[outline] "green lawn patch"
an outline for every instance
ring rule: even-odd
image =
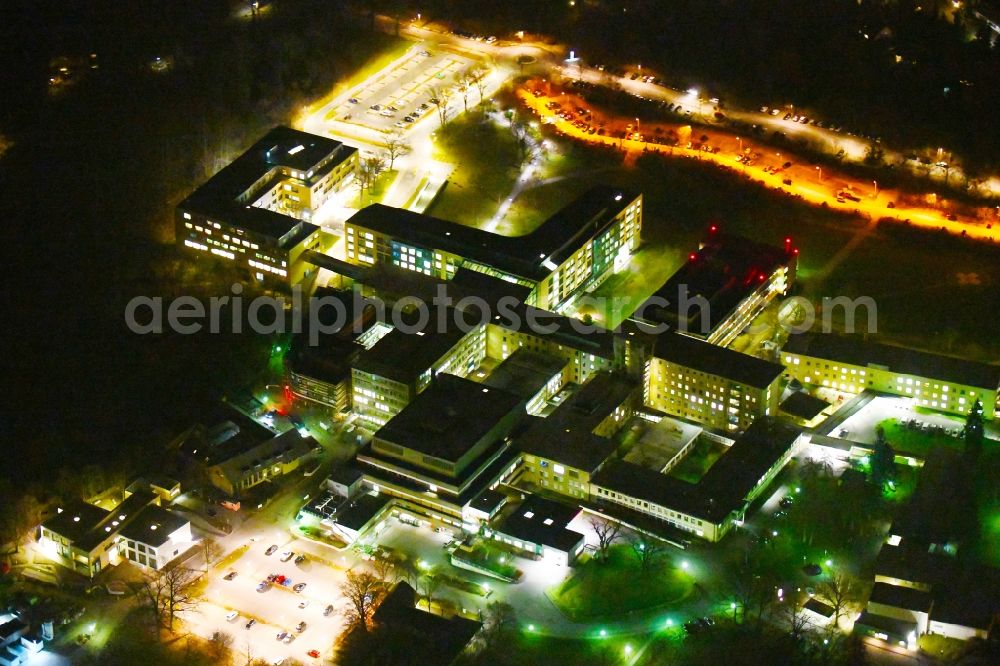
[[[575,568],[572,576],[558,586],[547,591],[547,595],[564,614],[575,621],[619,618],[623,613],[650,610],[678,603],[689,595],[692,589],[692,580],[688,575],[667,561],[645,573],[629,545],[616,545],[609,548],[606,561],[588,560]]]
[[[298,529],[302,536],[311,540],[329,545],[337,549],[341,549],[347,546],[347,543],[328,532],[315,527],[307,526],[299,526]]]
[[[893,417],[882,421],[878,425],[884,432],[887,440],[897,454],[907,454],[925,458],[935,446],[943,446],[961,452],[965,450],[965,443],[963,439],[944,434],[924,432],[919,430],[908,428]],[[985,440],[983,449],[1000,448],[1000,442],[993,440]]]
[[[458,548],[453,554],[454,559],[467,563],[492,572],[503,578],[515,581],[520,579],[524,573],[512,564],[513,556],[504,550],[482,541],[469,548],[463,547]]]
[[[433,216],[472,226],[480,226],[495,214],[502,200],[509,196],[519,172],[515,140],[508,130],[483,119],[478,113],[471,113],[455,119],[436,132],[435,159],[455,165],[455,169],[434,202],[426,212]]]
[[[708,440],[700,437],[691,451],[677,466],[670,470],[669,474],[674,477],[690,483],[697,483],[717,460],[725,453],[727,447],[721,443]]]

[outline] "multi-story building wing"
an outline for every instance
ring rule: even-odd
[[[492,485],[511,462],[510,435],[525,416],[523,399],[512,393],[483,386],[473,381],[449,374],[440,374],[424,391],[374,434],[372,441],[358,456],[357,460],[368,486],[405,501],[413,507],[451,516],[450,521],[460,525],[463,507],[486,488]]]
[[[780,382],[783,370],[781,365],[672,332],[667,332],[654,337],[650,351],[646,353],[643,374],[646,405],[666,414],[679,417],[717,429],[732,432],[744,430],[758,417],[777,414],[780,395]]]
[[[546,418],[532,418],[530,427],[514,441],[521,454],[522,469],[517,475],[520,480],[542,489],[581,499],[589,498],[591,476],[603,465],[618,446],[613,437],[624,423],[634,414],[641,395],[638,384],[626,377],[607,373],[601,373],[594,376],[561,404]]]
[[[507,237],[405,210],[376,204],[362,209],[345,223],[347,261],[359,265],[391,265],[449,280],[463,267],[531,288],[527,302],[547,310],[556,310],[577,292],[594,286],[626,265],[632,253],[639,245],[642,220],[642,195],[608,187],[596,187],[558,212],[532,232],[521,237]]]
[[[310,250],[326,252],[333,240],[310,221],[316,211],[351,182],[357,169],[357,150],[338,141],[285,127],[277,127],[191,194],[176,209],[177,242],[187,250],[233,263],[253,279],[286,285],[295,284],[314,274],[316,269],[306,261],[305,253]]]
[[[798,252],[787,238],[783,248],[756,242],[744,237],[723,234],[713,225],[699,249],[690,255],[688,261],[636,310],[633,318],[651,324],[665,324],[677,332],[723,346],[732,342],[764,309],[776,297],[787,294],[795,279]]]
[[[991,419],[999,417],[997,395],[1000,384],[1000,365],[989,364],[868,341],[856,336],[805,333],[790,336],[781,353],[787,376],[809,386],[825,387],[848,393],[859,393],[867,389],[911,398],[919,406],[954,414],[967,414],[977,399],[982,403],[984,418]]]
[[[353,410],[368,427],[378,427],[386,424],[430,384],[434,376],[440,373],[448,373],[463,377],[480,365],[486,354],[485,325],[479,324],[461,325],[451,316],[445,329],[438,329],[437,322],[431,322],[418,332],[407,332],[400,328],[394,329],[378,341],[373,347],[360,353],[353,362],[351,380]]]

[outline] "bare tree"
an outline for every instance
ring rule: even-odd
[[[198,572],[180,567],[174,568],[148,577],[143,583],[141,593],[149,605],[158,629],[166,629],[172,632],[174,627],[174,621],[179,613],[195,609],[198,604],[198,596],[195,589]]]
[[[448,104],[451,94],[450,90],[446,87],[428,86],[428,89],[431,95],[431,102],[437,109],[440,124],[443,128],[449,119],[448,116]]]
[[[383,157],[379,155],[372,155],[366,157],[361,161],[355,183],[359,190],[361,199],[359,203],[363,204],[365,191],[370,191],[373,186],[385,169],[385,161]]]
[[[482,105],[485,101],[485,93],[487,85],[487,78],[489,71],[485,66],[479,66],[469,71],[470,82],[476,89],[479,95],[479,104]]]
[[[176,567],[161,575],[165,580],[164,610],[166,615],[167,630],[173,631],[174,621],[178,613],[192,610],[197,607],[199,600],[195,588],[195,584],[198,578],[198,572],[180,567]]]
[[[639,535],[634,535],[630,541],[630,544],[640,564],[643,573],[648,573],[660,564],[665,549],[660,541],[653,539],[647,539]]]
[[[404,156],[410,152],[410,145],[404,139],[401,133],[397,132],[391,132],[386,139],[386,152],[388,159],[388,169],[393,170],[395,159]]]
[[[348,571],[345,583],[340,586],[340,590],[350,603],[350,607],[345,614],[349,623],[358,627],[366,632],[370,629],[373,613],[385,595],[385,584],[371,573],[362,571]]]
[[[431,569],[424,574],[420,579],[420,586],[423,591],[423,596],[425,597],[428,611],[430,611],[433,600],[433,596],[443,583],[443,579],[435,569]]]
[[[371,562],[371,566],[378,579],[387,585],[392,584],[399,575],[396,564],[390,557],[375,557]]]
[[[834,625],[839,624],[840,618],[856,604],[859,598],[859,586],[854,579],[842,573],[837,573],[832,576],[829,581],[820,584],[817,589],[817,595],[834,609]]]
[[[206,572],[223,554],[223,549],[217,540],[207,535],[202,541],[201,547],[203,556],[205,561]]]
[[[596,559],[601,560],[605,558],[608,550],[613,543],[619,539],[621,528],[620,524],[614,521],[601,519],[594,517],[589,520],[591,528],[593,529],[598,541],[596,553]]]
[[[462,99],[464,112],[468,114],[468,97],[471,87],[468,72],[461,72],[455,75],[455,86]]]
[[[512,636],[517,632],[518,622],[516,611],[513,606],[505,602],[495,601],[487,605],[481,613],[481,620],[483,627],[481,635],[485,652],[490,654],[503,649],[509,643]]]
[[[234,643],[234,639],[232,635],[228,633],[220,631],[216,631],[212,635],[208,642],[208,651],[213,660],[219,663],[228,663],[231,657],[232,647]]]
[[[795,596],[790,596],[778,609],[779,615],[786,623],[789,635],[796,643],[801,640],[805,632],[808,622],[805,616],[801,611],[801,605]]]

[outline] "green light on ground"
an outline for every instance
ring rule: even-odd
[[[528,631],[530,632],[534,632],[535,630],[535,625],[533,624],[529,624],[527,627]]]
[[[672,618],[667,618],[665,623],[668,628],[673,626],[674,623],[673,622]]]
[[[833,563],[831,559],[827,559],[825,562],[825,565],[829,568],[830,566],[831,568]]]
[[[607,636],[607,632],[605,629],[601,629],[599,633],[599,634],[601,638],[605,638]]]
[[[631,646],[632,645],[626,644],[624,647],[624,653],[627,655],[631,655],[633,650]]]

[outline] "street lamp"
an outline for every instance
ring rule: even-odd
[[[874,190],[873,199],[877,199],[878,193],[878,185],[877,180],[873,180],[874,188]]]
[[[818,177],[821,182],[823,179],[821,166],[817,166],[815,167],[818,173]]]

